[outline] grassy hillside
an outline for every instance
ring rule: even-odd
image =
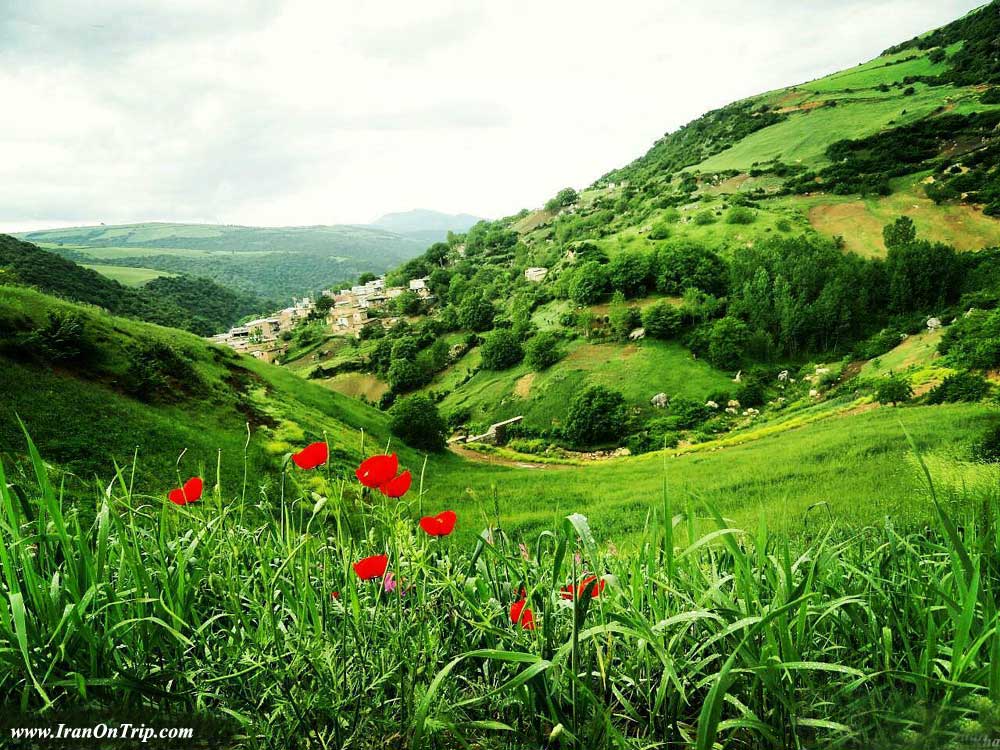
[[[103,266],[85,266],[6,235],[0,235],[0,283],[24,284],[68,300],[99,306],[117,314],[192,331],[202,335],[209,335],[226,329],[243,317],[266,311],[271,304],[254,295],[227,289],[207,279],[141,269],[120,269],[119,279],[109,278],[107,273],[98,272]]]
[[[252,292],[267,298],[284,300],[355,279],[360,273],[385,271],[422,251],[428,242],[374,227],[346,225],[277,228],[165,223],[145,223],[116,226],[83,227],[30,232],[18,236],[79,262],[127,268],[189,274],[209,278],[223,285]],[[128,271],[105,269],[109,273],[121,275]]]
[[[308,382],[284,370],[206,343],[203,339],[172,329],[129,320],[59,300],[25,288],[2,286],[0,290],[0,389],[5,394],[0,410],[0,454],[23,455],[25,446],[18,419],[22,420],[47,459],[87,481],[113,477],[114,464],[129,468],[136,453],[136,481],[151,491],[174,485],[182,452],[181,474],[200,472],[214,479],[217,457],[227,486],[234,489],[242,482],[244,446],[248,444],[249,475],[253,486],[289,452],[313,440],[329,439],[335,467],[355,466],[361,455],[361,429],[368,433],[368,448],[389,440],[384,415]],[[419,457],[401,445],[404,456],[416,463]],[[66,325],[67,320],[79,323],[75,330]]]

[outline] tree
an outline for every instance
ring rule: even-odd
[[[627,340],[629,333],[641,324],[641,317],[638,309],[626,304],[624,295],[617,290],[613,296],[609,314],[609,326],[613,337],[621,341]]]
[[[464,298],[458,310],[459,320],[463,327],[476,332],[486,331],[492,327],[496,311],[492,303],[479,294],[470,294]]]
[[[647,335],[653,338],[666,340],[674,337],[681,327],[682,317],[679,309],[667,301],[660,301],[646,308],[642,314],[642,323]]]
[[[576,190],[570,187],[561,190],[551,199],[545,205],[545,209],[549,211],[557,211],[562,208],[572,205],[578,200],[578,194]]]
[[[621,393],[598,385],[588,387],[573,400],[568,413],[565,430],[566,436],[574,446],[584,447],[620,441],[627,429],[628,416],[625,400]]]
[[[539,371],[546,369],[560,360],[562,355],[558,346],[559,339],[555,334],[549,331],[542,331],[530,339],[524,347],[525,361],[532,370]]]
[[[650,273],[650,265],[647,257],[638,253],[625,251],[619,254],[612,259],[608,265],[608,278],[613,289],[621,292],[627,297],[638,297],[646,291],[647,283]]]
[[[388,369],[387,377],[391,390],[398,393],[412,390],[423,384],[424,376],[419,367],[412,361],[405,359],[400,359],[392,362]]]
[[[424,395],[414,395],[397,400],[389,411],[389,425],[391,432],[412,447],[430,451],[441,451],[446,445],[447,427],[434,402]]]
[[[749,330],[745,323],[735,317],[727,316],[715,322],[712,326],[708,336],[708,358],[716,366],[723,369],[735,369],[743,359],[749,339]]]
[[[912,219],[906,216],[902,216],[897,218],[895,222],[885,225],[883,229],[883,235],[884,243],[887,249],[906,246],[912,243],[916,240],[916,229]]]
[[[507,369],[517,364],[522,360],[524,353],[518,336],[511,329],[496,329],[487,336],[480,350],[483,368],[490,370],[502,370]]]
[[[944,244],[916,240],[906,244],[889,246],[885,266],[888,279],[890,309],[900,311],[929,310],[956,301],[960,293],[962,278],[961,261],[954,248]]]
[[[394,305],[396,310],[399,314],[412,316],[420,313],[422,305],[422,298],[415,292],[407,289],[394,300]]]
[[[875,396],[877,401],[881,404],[889,404],[894,405],[908,401],[913,397],[913,391],[908,381],[904,378],[897,375],[889,375],[881,380],[877,385]]]
[[[576,266],[569,284],[569,298],[580,305],[589,305],[594,304],[600,300],[606,292],[608,284],[608,279],[605,267],[594,261],[588,261]]]

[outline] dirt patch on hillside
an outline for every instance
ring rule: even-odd
[[[523,399],[527,399],[529,397],[531,389],[536,373],[532,372],[523,376],[516,381],[513,391],[515,395]]]
[[[839,235],[843,237],[846,249],[866,257],[884,254],[885,248],[881,237],[882,223],[868,211],[864,203],[859,201],[849,203],[817,205],[811,208],[808,213],[809,222],[818,231],[827,235]]]
[[[510,459],[491,454],[479,453],[460,444],[449,444],[448,448],[451,452],[468,460],[477,462],[525,469],[548,470],[555,470],[571,468],[569,465],[561,464],[535,463]]]
[[[781,107],[775,111],[779,114],[783,114],[800,111],[809,111],[823,106],[826,102],[824,101],[810,101],[804,103]]]
[[[638,353],[639,347],[635,344],[629,344],[619,347],[611,347],[592,344],[587,344],[571,352],[565,361],[570,362],[592,364],[596,362],[608,362],[627,359]]]

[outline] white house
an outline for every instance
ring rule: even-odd
[[[546,276],[549,270],[545,267],[530,267],[524,270],[525,279],[531,282],[541,282]]]
[[[429,281],[429,277],[421,277],[423,278],[411,279],[409,282],[409,290],[418,292],[427,289],[427,285]]]

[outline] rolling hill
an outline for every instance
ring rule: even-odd
[[[228,287],[282,302],[337,284],[354,280],[362,271],[382,272],[418,254],[430,243],[375,227],[348,225],[298,227],[250,227],[223,225],[147,223],[130,225],[83,227],[28,232],[17,236],[80,263],[100,266],[101,271],[123,280],[134,278],[135,269],[204,277]]]
[[[372,222],[370,226],[376,227],[419,240],[427,244],[445,240],[449,232],[463,233],[483,219],[467,214],[446,214],[425,209],[414,209],[409,211],[386,214]]]

